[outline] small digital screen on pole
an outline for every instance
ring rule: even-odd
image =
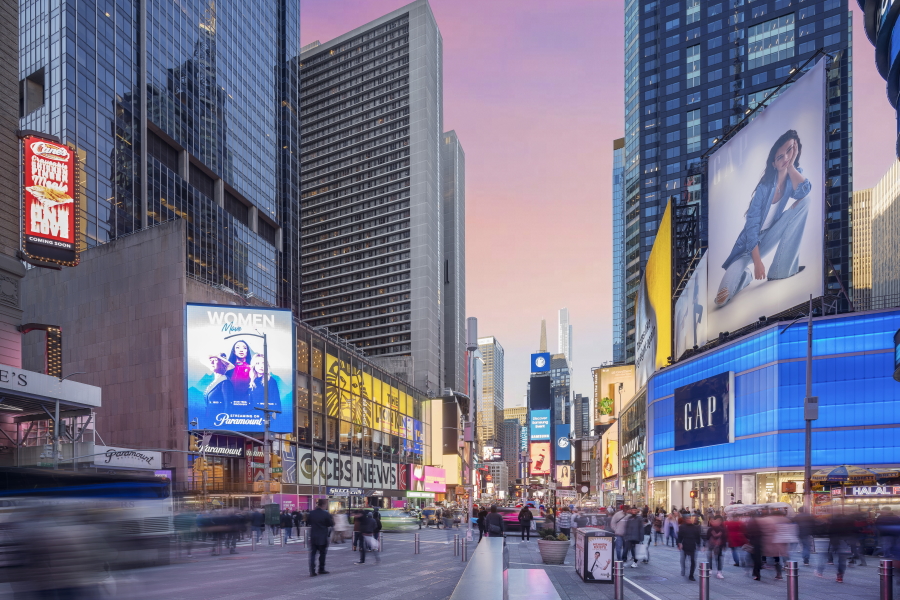
[[[268,408],[279,412],[271,414],[270,431],[278,433],[294,432],[294,354],[293,322],[290,310],[230,306],[189,304],[186,308],[186,333],[185,356],[187,380],[188,421],[196,420],[198,429],[217,429],[244,432],[261,432],[265,431],[263,409],[268,397]],[[268,381],[265,381],[265,362],[268,362]],[[269,355],[265,358],[263,333]]]
[[[531,377],[530,382],[530,410],[551,410],[551,378],[547,376],[542,377]]]

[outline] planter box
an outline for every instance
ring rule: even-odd
[[[563,564],[565,560],[570,544],[570,541],[554,541],[538,540],[538,547],[544,564]]]

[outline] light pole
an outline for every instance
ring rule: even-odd
[[[806,377],[804,404],[805,437],[804,484],[803,502],[804,502],[804,514],[811,515],[811,477],[812,421],[818,419],[818,398],[812,396],[812,344],[813,338],[812,303],[814,298],[810,295],[807,319]],[[779,335],[783,334],[804,316],[801,315],[781,331]]]
[[[281,412],[269,408],[269,398],[268,394],[269,386],[269,376],[267,342],[267,335],[258,331],[256,334],[250,333],[239,333],[227,336],[224,339],[236,337],[247,336],[262,338],[263,342],[263,365],[264,369],[263,380],[264,408],[254,407],[254,409],[264,412],[264,463],[265,475],[263,505],[271,503],[271,459],[270,436],[270,414],[275,413],[280,414]]]

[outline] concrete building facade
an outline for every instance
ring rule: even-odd
[[[454,130],[444,133],[441,154],[444,256],[443,269],[443,321],[444,341],[443,351],[444,373],[443,386],[458,390],[465,390],[466,320],[465,278],[465,154]]]
[[[483,375],[481,391],[481,395],[478,400],[477,418],[479,439],[483,445],[499,445],[502,439],[502,428],[504,404],[504,351],[498,340],[493,337],[478,337],[479,350],[483,361]]]

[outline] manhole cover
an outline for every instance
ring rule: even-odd
[[[639,576],[637,577],[633,577],[633,579],[644,581],[653,582],[663,582],[667,581],[667,578],[659,576]]]

